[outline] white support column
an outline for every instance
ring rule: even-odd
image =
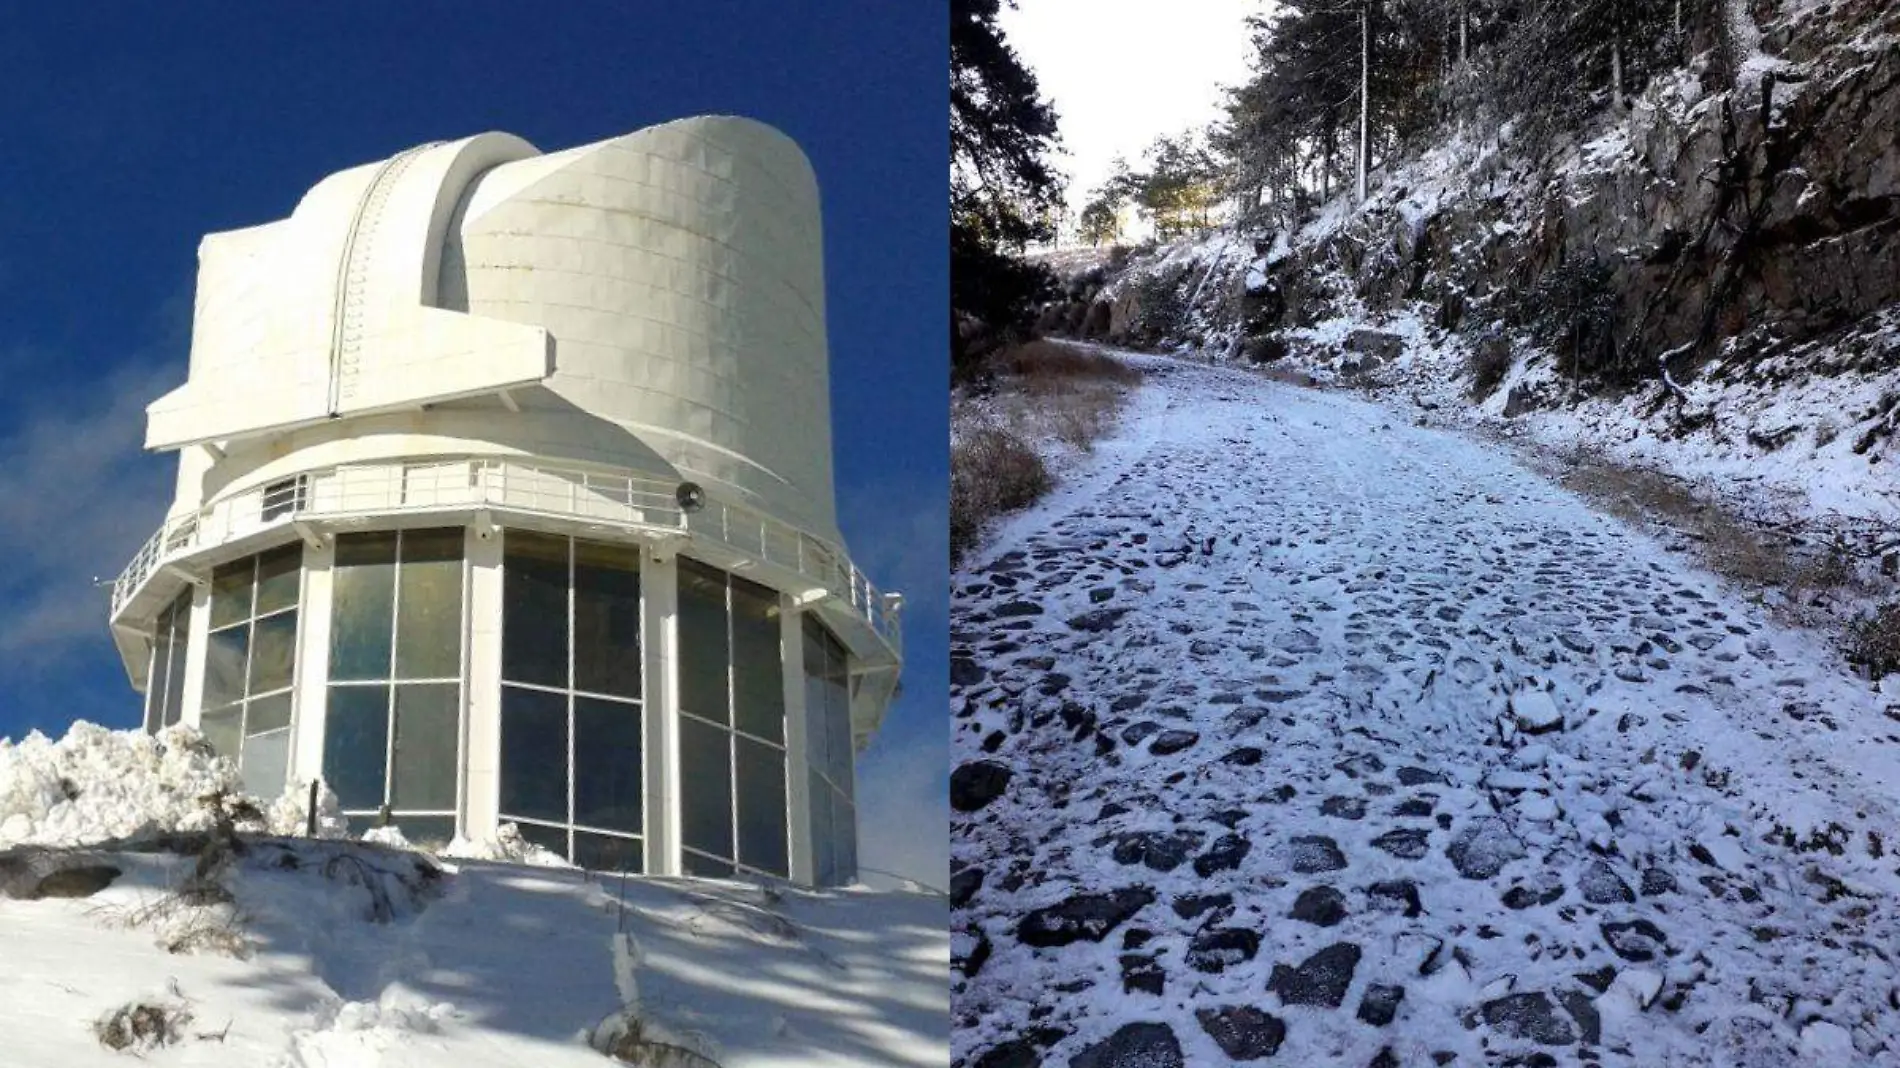
[[[469,529],[465,545],[468,562],[465,699],[462,790],[463,833],[473,840],[492,839],[499,824],[499,777],[501,757],[500,699],[501,695],[503,584],[502,561],[504,532],[479,518]]]
[[[186,658],[184,686],[181,694],[182,710],[180,721],[200,728],[199,712],[203,694],[203,679],[207,655],[210,607],[209,584],[194,584],[192,588],[191,608],[188,621],[188,642]]]
[[[804,665],[803,614],[791,596],[780,597],[781,613],[781,641],[784,663],[784,696],[786,713],[787,815],[790,838],[790,877],[793,882],[808,886],[814,883],[816,876],[811,828],[808,759],[808,734],[811,726],[808,717]]]
[[[644,715],[645,862],[648,874],[679,875],[682,869],[679,853],[681,837],[679,806],[677,802],[679,757],[677,739],[678,695],[678,623],[677,564],[670,549],[658,552],[647,550],[642,561],[642,588],[645,630],[643,645]]]
[[[319,537],[316,546],[306,540],[302,558],[303,575],[297,637],[296,666],[289,780],[307,789],[309,782],[322,777],[334,571],[334,538]]]

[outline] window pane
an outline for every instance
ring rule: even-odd
[[[574,654],[575,688],[585,691],[638,698],[641,694],[640,587],[637,549],[576,541],[574,589]]]
[[[406,532],[403,537],[396,647],[396,678],[403,679],[461,677],[461,609],[462,599],[461,530],[454,530],[452,544],[437,531]]]
[[[325,728],[324,775],[344,809],[377,809],[384,802],[389,687],[388,686],[334,686],[329,689]]]
[[[506,686],[502,688],[502,734],[500,808],[505,816],[566,822],[568,817],[567,792],[567,766],[568,752],[566,699],[563,695]]]
[[[739,843],[739,863],[783,876],[788,874],[787,858],[785,757],[783,751],[740,737],[736,742]]]
[[[298,600],[302,544],[298,542],[266,552],[258,557],[258,580],[255,613],[262,615],[297,604]]]
[[[150,666],[147,683],[144,728],[147,733],[156,733],[161,724],[168,687],[167,676],[171,658],[169,652],[170,638],[167,632],[162,629],[156,634],[150,658]]]
[[[811,831],[815,883],[820,886],[831,885],[835,874],[835,858],[834,845],[830,830],[830,789],[816,769],[807,771],[808,785],[809,819]]]
[[[809,765],[822,770],[830,767],[828,752],[828,733],[825,725],[829,698],[829,686],[820,674],[812,673],[812,668],[808,666],[805,680],[806,758]],[[818,667],[822,671],[822,657]]]
[[[284,792],[290,732],[286,729],[246,739],[243,743],[243,754],[241,762],[241,781],[245,792],[262,799],[275,799]]]
[[[503,679],[562,687],[568,686],[567,643],[567,540],[511,530],[506,536],[504,558]]]
[[[236,759],[240,756],[240,732],[241,706],[231,706],[224,708],[208,711],[201,715],[200,731],[214,751],[220,755]]]
[[[682,852],[683,871],[690,876],[704,878],[731,878],[735,873],[732,864],[714,860],[688,852]]]
[[[291,718],[292,696],[288,691],[266,697],[254,699],[250,702],[245,722],[246,735],[257,735],[288,726]]]
[[[396,687],[395,744],[392,756],[392,807],[405,810],[455,809],[459,743],[459,686],[455,684],[410,684]]]
[[[265,693],[289,687],[292,683],[298,616],[297,610],[289,610],[257,621],[253,628],[249,692],[253,694]]]
[[[678,567],[678,612],[680,691],[681,708],[719,723],[729,723],[728,670],[729,663],[724,573],[682,558]]]
[[[248,627],[242,624],[209,634],[206,659],[203,703],[206,708],[214,708],[240,700],[244,695]]]
[[[384,679],[389,677],[396,539],[393,531],[338,536],[333,590],[330,677],[337,680]]]
[[[252,583],[255,567],[254,557],[216,567],[213,573],[211,588],[211,628],[217,628],[249,618],[252,607]]]
[[[843,800],[842,795],[832,792],[832,834],[835,845],[835,882],[841,885],[856,882],[857,876],[855,809]]]
[[[411,844],[428,848],[439,848],[445,846],[453,839],[455,832],[455,818],[451,816],[439,816],[429,817],[413,816],[395,817],[392,821]]]
[[[642,842],[638,840],[576,831],[574,838],[574,862],[581,867],[600,872],[621,872],[640,873],[644,871]]]
[[[516,824],[522,838],[528,842],[548,850],[565,859],[569,857],[568,840],[568,832],[564,829],[522,822]],[[503,822],[509,822],[508,818],[504,817]]]
[[[729,734],[717,728],[682,716],[679,720],[679,740],[681,767],[681,822],[683,842],[686,846],[722,857],[732,857],[732,820]]]
[[[734,703],[737,726],[748,733],[781,744],[784,738],[784,685],[778,595],[770,589],[736,578],[732,579],[732,632]]]
[[[851,732],[849,695],[846,686],[835,682],[827,684],[827,773],[834,783],[849,791],[853,768],[854,752]]]
[[[163,724],[168,726],[179,722],[182,714],[188,640],[190,594],[186,593],[175,605],[169,649],[169,661],[164,698],[165,702]]]
[[[642,830],[642,711],[639,705],[577,697],[574,708],[574,784],[575,806],[574,823],[640,834]]]

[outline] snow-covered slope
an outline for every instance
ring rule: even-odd
[[[1900,1064],[1900,870],[1892,846],[1900,803],[1900,703],[1852,674],[1815,636],[1789,628],[1666,545],[1596,513],[1495,446],[1422,427],[1363,399],[1292,389],[1233,370],[1152,359],[1123,434],[1048,500],[1011,521],[956,580],[952,621],[953,805],[954,1050],[964,1065],[1220,1065],[1235,1061],[1340,1066],[1585,1064],[1719,1067]]]
[[[426,856],[372,844],[245,834],[241,854],[216,866],[209,891],[192,878],[213,822],[195,799],[230,782],[229,764],[204,757],[188,731],[169,732],[163,741],[81,725],[58,744],[39,737],[0,746],[0,820],[9,842],[75,843],[102,829],[135,839],[127,849],[99,852],[21,847],[0,851],[0,889],[25,893],[46,870],[120,870],[109,886],[83,898],[0,899],[0,1066],[28,1068],[126,1064],[136,1054],[149,1064],[240,1068],[372,1068],[376,1066],[595,1066],[613,1063],[589,1044],[634,1031],[647,1043],[644,1064],[674,1068],[812,1065],[941,1065],[947,1061],[946,906],[938,895],[846,889],[823,893],[722,881],[597,876],[572,869]],[[134,1004],[181,1015],[174,1041],[113,1050],[101,1043],[96,1024]],[[135,843],[181,827],[200,831],[158,851]]]

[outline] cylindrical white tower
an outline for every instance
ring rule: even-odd
[[[114,585],[111,627],[152,727],[195,722],[260,795],[324,778],[362,827],[388,818],[417,840],[492,836],[503,822],[580,864],[665,874],[767,873],[817,885],[849,880],[856,872],[852,758],[881,720],[900,670],[896,595],[880,594],[848,559],[835,520],[818,194],[809,164],[789,138],[751,120],[705,116],[546,156],[505,133],[422,146],[321,180],[285,220],[204,238],[188,382],[149,407],[148,447],[180,452],[179,481],[171,514]]]

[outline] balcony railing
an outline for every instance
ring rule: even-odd
[[[901,599],[881,593],[839,548],[755,509],[709,500],[701,510],[685,513],[676,502],[677,483],[647,476],[501,459],[481,459],[341,465],[299,473],[215,502],[197,512],[168,519],[140,549],[113,584],[112,613],[114,617],[164,563],[296,519],[326,519],[398,513],[487,508],[601,523],[625,529],[687,536],[799,574],[850,607],[894,653],[901,653]]]

